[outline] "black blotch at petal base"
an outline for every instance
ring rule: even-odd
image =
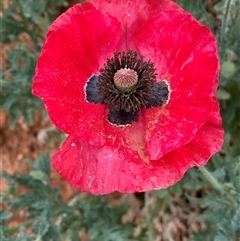
[[[138,112],[127,112],[123,110],[117,111],[112,111],[110,110],[108,115],[108,119],[110,123],[117,125],[126,125],[131,124],[135,121],[136,123],[138,120]]]
[[[151,97],[147,106],[145,107],[149,108],[153,107],[162,106],[168,101],[169,97],[169,88],[168,84],[164,81],[162,81],[154,84],[154,86],[150,89]]]
[[[89,102],[97,104],[98,103],[102,103],[102,101],[100,99],[97,86],[98,78],[98,76],[94,75],[88,80],[86,87],[86,98],[88,102],[89,100]]]

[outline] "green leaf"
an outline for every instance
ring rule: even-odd
[[[39,222],[38,230],[40,235],[43,236],[45,235],[49,228],[50,224],[45,220],[43,220],[40,224]]]
[[[188,180],[185,182],[184,181],[184,186],[183,184],[184,188],[185,188],[189,190],[200,190],[203,186],[204,185],[200,182],[195,182],[197,181],[193,179],[193,180],[190,179]]]
[[[39,201],[38,201],[32,204],[31,206],[35,209],[40,210],[44,210],[44,207],[45,209],[48,204],[47,205],[46,200],[41,200]]]
[[[30,174],[31,177],[37,180],[40,180],[42,183],[47,184],[48,182],[48,177],[45,173],[40,170],[33,170],[35,171],[31,171]]]
[[[157,196],[160,198],[164,198],[169,195],[169,193],[168,189],[164,189],[156,191]]]
[[[220,100],[226,100],[230,99],[231,96],[230,93],[223,89],[218,89],[217,94],[217,98]]]
[[[229,0],[222,0],[218,2],[218,3],[214,5],[214,9],[217,11],[221,11],[225,9],[227,5],[227,1]]]
[[[110,227],[100,223],[95,223],[88,231],[90,240],[95,241],[101,240],[102,241],[130,241],[129,237],[131,233],[128,231],[132,231],[128,228],[124,228],[120,226]]]
[[[50,158],[49,154],[40,154],[35,162],[31,163],[31,168],[32,166],[33,170],[39,170],[43,172],[49,177],[50,177],[50,173],[51,169],[50,164]]]
[[[235,232],[238,232],[239,236],[240,234],[240,205],[239,205],[238,209],[235,213],[232,220],[232,225]]]
[[[215,236],[214,241],[229,241],[229,237],[226,237],[226,236],[222,234],[217,234],[219,235]]]
[[[0,220],[5,220],[10,218],[11,216],[12,218],[12,213],[7,211],[3,211],[5,212],[1,212],[0,215]]]
[[[47,232],[50,226],[49,222],[46,217],[41,217],[41,218],[37,220],[34,222],[34,226],[37,228],[37,232],[40,236],[44,236]]]
[[[234,75],[234,74],[236,70],[235,64],[233,62],[229,61],[224,61],[226,62],[223,62],[221,70],[222,75],[226,78],[229,78]]]

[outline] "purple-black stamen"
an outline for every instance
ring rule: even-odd
[[[144,61],[144,56],[139,56],[137,52],[129,50],[128,53],[122,52],[115,53],[111,59],[108,59],[102,70],[101,68],[99,77],[95,75],[90,78],[86,86],[86,97],[87,101],[97,104],[107,104],[109,111],[108,119],[110,123],[118,125],[126,125],[131,124],[135,121],[138,121],[138,114],[141,109],[161,106],[167,103],[169,96],[169,85],[164,81],[156,82],[156,70],[152,61]]]

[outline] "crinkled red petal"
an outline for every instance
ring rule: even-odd
[[[71,17],[75,14],[83,13],[87,11],[89,11],[95,9],[94,5],[88,2],[84,2],[84,3],[74,5],[74,6],[68,9],[65,13],[60,15],[52,24],[49,28],[47,33],[46,36],[47,37],[48,37],[52,34],[51,33],[56,31],[61,28],[70,24],[71,24]]]
[[[142,25],[145,22],[149,19],[159,14],[160,12],[170,10],[175,10],[182,11],[182,9],[175,3],[171,1],[167,0],[157,0],[159,1],[153,0],[120,0],[122,1],[116,0],[89,0],[89,2],[93,4],[99,9],[106,12],[110,15],[115,17],[121,22],[122,28],[122,34],[120,44],[121,44],[119,50],[128,51],[126,50],[131,49],[136,50],[134,39],[136,33]]]
[[[191,142],[167,154],[159,160],[147,162],[142,158],[141,153],[137,150],[133,150],[125,146],[116,144],[114,140],[114,136],[112,136],[112,140],[108,140],[107,144],[102,147],[96,147],[89,144],[88,143],[73,136],[68,137],[60,150],[56,153],[52,159],[52,163],[56,170],[74,187],[87,192],[97,195],[107,194],[116,191],[131,193],[136,192],[140,192],[155,189],[162,189],[174,184],[181,179],[186,171],[189,167],[205,165],[208,159],[214,154],[220,150],[223,142],[223,130],[221,126],[221,119],[219,113],[219,108],[216,99],[213,100],[213,108],[208,121],[200,128]]]
[[[39,96],[43,101],[50,117],[54,124],[65,133],[72,134],[79,137],[93,145],[103,145],[105,141],[104,121],[105,105],[88,103],[85,99],[85,86],[88,79],[94,74],[98,74],[99,68],[103,67],[106,59],[111,57],[118,47],[121,29],[120,23],[114,18],[95,10],[92,10],[85,13],[76,14],[72,15],[69,23],[55,31],[53,31],[44,44],[41,55],[38,61],[33,86],[33,94]]]
[[[105,145],[107,146],[111,146],[111,148],[115,148],[117,150],[126,148],[126,157],[130,159],[136,157],[134,156],[139,156],[143,162],[149,163],[151,161],[146,153],[145,142],[145,122],[144,118],[143,113],[140,112],[138,116],[139,118],[138,122],[134,122],[130,125],[124,126],[118,126],[111,124],[108,122],[105,123],[105,132],[107,137]],[[129,153],[128,149],[132,150],[132,155],[128,154]]]
[[[171,92],[169,101],[167,106],[148,109],[144,110],[146,125],[146,144],[147,152],[152,160],[156,160],[171,151],[187,143],[194,138],[196,133],[207,120],[212,107],[212,96],[215,95],[216,84],[219,68],[216,41],[209,29],[200,24],[189,14],[183,12],[169,11],[160,13],[158,16],[150,20],[142,27],[137,35],[137,45],[140,53],[153,61],[158,74],[158,80],[166,80],[170,85]]]
[[[220,150],[223,144],[224,136],[224,131],[222,127],[222,121],[221,117],[219,113],[219,105],[216,97],[213,97],[213,104],[211,113],[207,122],[201,128],[193,139],[188,144],[184,145],[184,152],[181,152],[181,148],[177,149],[180,155],[182,155],[181,159],[186,161],[185,162],[187,166],[188,160],[192,161],[193,165],[201,166],[205,165],[210,157]],[[172,158],[174,150],[173,152],[170,152],[168,158]],[[183,155],[185,156],[183,159]]]

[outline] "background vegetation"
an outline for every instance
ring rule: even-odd
[[[240,0],[232,0],[211,1],[203,0],[191,1],[187,0],[178,0],[179,4],[212,30],[218,40],[219,52],[221,59],[221,67],[220,84],[217,95],[221,105],[221,111],[225,133],[225,143],[221,152],[215,155],[205,168],[192,168],[178,184],[165,190],[146,193],[144,198],[140,195],[134,199],[133,204],[127,199],[119,205],[112,205],[112,199],[107,197],[95,197],[88,194],[76,194],[72,199],[64,202],[59,190],[51,185],[51,171],[49,154],[39,154],[38,158],[33,161],[26,160],[31,170],[26,173],[16,171],[12,174],[1,172],[2,177],[8,181],[8,190],[1,190],[0,200],[2,207],[0,215],[1,224],[0,233],[0,239],[4,241],[14,240],[19,241],[77,240],[86,241],[115,241],[138,240],[142,241],[163,240],[236,241],[240,239],[240,73]],[[3,1],[0,6],[3,11],[1,18],[1,40],[4,45],[10,46],[6,52],[7,59],[1,77],[1,108],[8,112],[10,128],[15,128],[15,124],[21,115],[29,126],[34,124],[34,118],[39,111],[47,118],[40,100],[31,94],[32,80],[36,63],[47,28],[60,13],[66,10],[70,3],[65,0],[17,0],[15,1]],[[140,207],[134,219],[124,223],[122,216],[131,210],[131,206],[139,203]],[[14,218],[13,214],[21,211],[27,212],[27,218],[14,226],[9,225],[10,221]],[[176,228],[169,228],[173,218],[177,218],[179,213],[181,225],[174,224]],[[19,193],[19,186],[24,188],[25,192]],[[194,218],[190,219],[194,213]]]

